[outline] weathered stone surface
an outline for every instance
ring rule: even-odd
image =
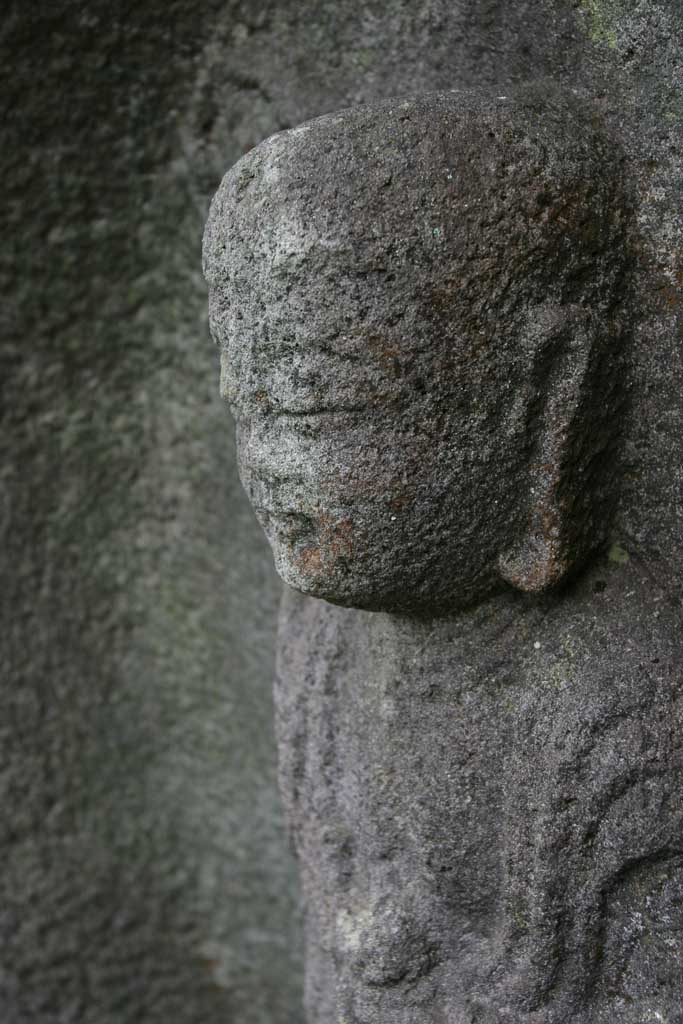
[[[454,91],[343,112],[274,136],[240,161],[225,178],[209,213],[204,249],[212,332],[221,350],[223,390],[235,411],[241,478],[273,548],[282,579],[307,594],[364,609],[431,610],[466,605],[489,591],[502,576],[525,590],[543,590],[603,541],[615,492],[614,438],[621,419],[623,363],[628,340],[622,303],[625,286],[629,211],[616,144],[590,125],[591,111],[544,89],[490,97]]]
[[[205,300],[198,269],[198,244],[209,199],[226,168],[269,134],[331,110],[437,89],[513,83],[546,76],[589,92],[619,131],[640,182],[640,247],[652,273],[639,284],[636,343],[628,373],[633,398],[616,538],[626,550],[658,550],[666,566],[679,565],[682,552],[680,269],[680,10],[676,2],[445,0],[247,0],[143,4],[10,2],[1,25],[3,206],[2,289],[2,664],[3,906],[0,1015],[6,1021],[154,1021],[271,1024],[298,1020],[299,998],[290,873],[277,821],[270,735],[270,638],[277,594],[266,548],[233,475],[230,433],[212,381],[215,359],[204,330]]]
[[[5,1024],[225,1024],[289,1024],[301,991],[294,884],[276,793],[271,701],[272,640],[278,595],[263,543],[225,454],[232,444],[214,379],[216,360],[206,329],[205,294],[198,265],[198,243],[208,205],[184,149],[200,55],[221,4],[113,5],[95,3],[9,4],[2,17],[2,281],[0,496],[2,636],[0,640],[0,789],[3,807],[0,831],[0,1020]]]
[[[221,350],[221,387],[235,414],[240,473],[284,580],[304,596],[286,595],[282,611],[277,704],[282,786],[302,867],[308,947],[306,1006],[311,1024],[436,1024],[443,1021],[599,1024],[604,1021],[682,1020],[683,803],[681,799],[681,604],[674,577],[661,567],[655,550],[636,552],[606,543],[616,521],[624,465],[616,453],[627,436],[626,372],[637,327],[632,305],[651,275],[637,229],[642,183],[611,124],[587,96],[581,100],[545,85],[496,95],[451,90],[330,115],[267,139],[227,174],[212,205],[203,245],[212,332]]]
[[[621,564],[604,555],[569,588],[540,598],[500,594],[469,614],[425,620],[343,609],[289,592],[283,607],[277,700],[283,790],[302,863],[309,947],[307,1005],[311,1023],[404,1024],[450,1021],[603,1024],[683,1019],[681,978],[683,866],[681,612],[674,580],[653,581],[646,565],[635,559]]]

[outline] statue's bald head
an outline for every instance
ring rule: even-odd
[[[610,402],[605,385],[604,354],[616,345],[612,323],[623,266],[623,198],[613,150],[577,103],[528,93],[509,99],[445,93],[334,114],[273,137],[248,154],[226,175],[212,206],[205,238],[205,269],[210,288],[210,324],[222,351],[223,385],[237,415],[243,477],[286,579],[306,592],[365,607],[413,607],[471,600],[492,585],[503,552],[528,525],[528,465],[534,451],[542,458],[545,390],[552,385],[566,406],[591,414],[607,438]],[[576,436],[571,460],[583,459],[590,501],[581,503],[582,533],[594,526],[587,511],[605,504],[593,473],[597,442]],[[572,559],[562,555],[555,576],[559,577]],[[560,359],[567,381],[555,380]]]

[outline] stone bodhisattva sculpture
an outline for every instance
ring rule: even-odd
[[[623,162],[587,103],[535,89],[499,97],[453,91],[329,115],[264,141],[227,174],[213,203],[204,241],[212,330],[221,350],[222,388],[235,413],[241,477],[288,587],[283,600],[276,695],[282,786],[302,873],[307,922],[307,1011],[310,1024],[442,1024],[683,1021],[683,735],[680,616],[662,579],[650,578],[647,560],[616,546],[605,555],[619,484],[619,445],[628,358],[630,206]]]

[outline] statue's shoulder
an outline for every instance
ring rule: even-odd
[[[620,546],[594,563],[573,586],[557,594],[526,639],[526,651],[502,705],[514,739],[510,752],[511,763],[505,784],[511,794],[558,821],[563,822],[576,838],[577,850],[597,831],[611,852],[602,855],[607,873],[620,870],[629,858],[643,856],[669,842],[683,843],[679,801],[666,808],[667,795],[683,786],[683,628],[680,600],[665,571],[657,572],[635,552]]]
[[[587,750],[608,733],[615,737],[627,762],[642,755],[641,734],[652,727],[653,736],[675,735],[683,726],[683,608],[678,586],[666,568],[652,564],[624,545],[613,545],[574,585],[555,599],[546,616],[539,620],[538,635],[533,638],[523,677],[526,694],[534,694],[533,715],[537,730],[544,733],[548,742],[561,726],[577,752],[585,740]]]

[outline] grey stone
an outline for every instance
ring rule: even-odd
[[[265,140],[226,175],[212,205],[203,245],[212,332],[220,347],[222,389],[235,413],[240,474],[289,590],[283,602],[276,695],[282,788],[301,865],[307,928],[306,1010],[311,1024],[379,1024],[520,1021],[548,1024],[683,1019],[681,728],[681,609],[675,581],[652,557],[609,542],[621,491],[634,299],[647,275],[637,234],[638,187],[620,138],[591,102],[546,85],[494,95],[451,90],[332,114]]]
[[[277,796],[271,697],[274,627],[279,591],[262,539],[230,466],[231,437],[214,381],[216,360],[206,328],[205,293],[198,264],[198,244],[208,204],[185,150],[192,100],[203,51],[221,4],[112,5],[95,3],[8,4],[2,19],[2,219],[5,237],[0,253],[2,291],[0,493],[2,639],[0,643],[0,789],[2,800],[0,895],[0,1020],[5,1024],[219,1024],[289,1024],[301,990],[295,879]]]
[[[683,811],[680,607],[671,581],[652,581],[647,566],[634,559],[621,565],[602,555],[568,588],[536,599],[510,592],[489,599],[467,614],[428,619],[342,609],[289,591],[283,607],[277,700],[282,786],[300,856],[307,903],[308,972],[306,997],[310,1022],[387,1022],[576,1022],[582,1024],[683,1019],[681,921]]]
[[[675,0],[628,4],[604,0],[310,0],[173,0],[165,5],[8,1],[0,27],[3,189],[1,411],[3,869],[0,873],[0,1018],[10,1024],[46,1021],[283,1024],[301,1019],[294,884],[274,790],[270,682],[277,587],[265,543],[236,480],[230,429],[216,395],[197,248],[209,201],[226,168],[268,135],[331,110],[441,89],[491,85],[502,95],[516,82],[546,78],[587,92],[621,139],[636,188],[639,262],[633,348],[625,375],[630,401],[617,513],[612,528],[615,559],[644,550],[654,575],[673,574],[683,555],[681,279],[680,4]],[[603,578],[614,587],[622,570],[616,560]]]
[[[620,304],[626,267],[628,204],[622,189],[617,147],[593,128],[576,103],[548,99],[546,88],[495,99],[455,91],[340,113],[274,136],[243,158],[225,177],[210,212],[204,247],[212,331],[221,350],[223,390],[235,410],[241,478],[274,550],[276,567],[285,581],[305,593],[361,608],[399,610],[454,608],[487,593],[501,576],[525,590],[538,590],[557,580],[603,540],[614,492],[614,437],[620,421],[622,363],[627,341]]]

